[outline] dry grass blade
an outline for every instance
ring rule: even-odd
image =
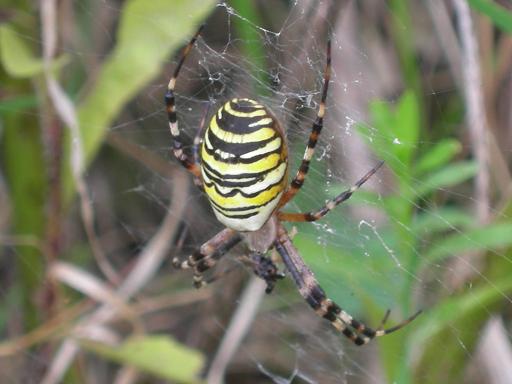
[[[139,291],[152,279],[160,265],[169,252],[172,245],[172,240],[178,225],[179,219],[182,215],[185,207],[182,201],[186,201],[189,182],[188,174],[181,170],[174,171],[172,195],[172,203],[158,231],[140,254],[132,270],[116,291],[116,295],[126,301]],[[43,383],[48,384],[58,383],[61,379],[79,351],[79,344],[74,340],[70,338],[65,340],[57,352],[55,358],[45,376]],[[93,327],[111,320],[117,316],[117,310],[109,305],[103,305],[76,326],[76,330],[83,329],[89,326]]]
[[[143,326],[135,311],[121,298],[114,291],[93,275],[68,263],[60,262],[56,262],[50,268],[49,273],[51,277],[79,291],[93,300],[106,304],[116,309],[117,313],[131,322],[135,331],[139,333],[143,331]]]
[[[156,297],[146,297],[138,303],[132,305],[139,315],[146,314],[177,306],[188,305],[197,302],[206,300],[212,297],[213,288],[208,286],[198,290],[194,288],[185,292],[166,294]]]
[[[457,42],[457,38],[454,31],[446,3],[442,0],[427,1],[425,4],[429,12],[432,21],[435,26],[434,30],[438,38],[439,43],[443,50],[449,65],[451,74],[459,87],[463,87],[463,81],[460,69],[461,67],[461,55],[460,48]]]
[[[74,319],[82,315],[93,307],[93,302],[81,302],[69,308],[60,311],[58,315],[47,322],[38,328],[18,338],[0,343],[0,357],[15,355],[39,343],[49,339],[53,336],[57,336],[68,331]]]

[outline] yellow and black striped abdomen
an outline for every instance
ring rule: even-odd
[[[286,186],[287,180],[287,148],[281,127],[271,113],[262,105],[250,99],[232,99],[217,110],[205,132],[201,149],[201,168],[204,187],[216,216],[224,225],[239,231],[255,231],[261,228],[273,212]]]

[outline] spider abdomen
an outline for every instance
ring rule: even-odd
[[[253,100],[234,98],[220,107],[212,118],[205,132],[201,149],[201,170],[205,191],[218,220],[227,226],[239,231],[255,231],[261,228],[272,214],[286,186],[287,180],[287,148],[284,136],[280,125],[267,108]]]

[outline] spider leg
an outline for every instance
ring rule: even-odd
[[[329,200],[322,208],[316,211],[304,213],[293,213],[279,212],[277,213],[279,220],[293,222],[302,222],[306,221],[309,222],[318,220],[327,214],[337,206],[350,198],[354,192],[360,188],[370,177],[374,175],[377,171],[385,162],[381,161],[360,179],[349,189],[341,193],[333,199]]]
[[[192,268],[194,271],[194,284],[198,289],[205,284],[202,275],[205,271],[215,266],[216,262],[242,239],[241,235],[236,231],[226,228],[201,246],[199,249],[194,252],[184,261],[180,261],[179,258],[175,257],[172,262],[175,267],[181,269],[187,269]]]
[[[320,316],[329,320],[334,327],[345,336],[357,345],[362,345],[367,343],[376,337],[383,336],[398,330],[414,320],[421,312],[420,310],[413,315],[392,328],[382,329],[382,325],[375,330],[366,326],[365,324],[355,319],[349,314],[342,309],[334,302],[328,298],[316,279],[313,273],[304,262],[290,240],[286,231],[280,223],[278,229],[278,237],[274,245],[276,249],[281,256],[285,265],[299,289],[300,294],[315,311]],[[390,311],[388,311],[383,321],[387,320]]]
[[[283,206],[295,196],[302,186],[308,172],[310,162],[314,154],[315,147],[319,136],[323,127],[323,120],[325,112],[325,105],[330,77],[331,69],[331,43],[328,39],[327,46],[327,56],[323,79],[323,84],[321,100],[319,106],[316,119],[313,124],[306,150],[305,151],[302,162],[295,177],[288,188],[279,201],[278,208]]]
[[[385,324],[387,321],[391,312],[389,309],[387,309],[385,314],[379,326],[379,327],[376,328],[376,331],[380,331],[380,330],[384,329]]]
[[[220,244],[215,251],[211,254],[204,257],[200,260],[197,263],[194,267],[193,281],[196,288],[200,288],[204,286],[208,283],[210,283],[216,279],[211,279],[206,282],[203,279],[203,273],[216,265],[217,261],[239,242],[240,242],[242,238],[238,232],[234,236],[226,240],[225,243]]]
[[[174,92],[177,78],[185,60],[202,30],[205,25],[201,25],[184,50],[181,58],[169,82],[167,91],[165,95],[165,101],[170,130],[174,139],[173,148],[173,152],[175,156],[186,169],[192,173],[195,177],[200,179],[201,177],[200,169],[197,163],[192,160],[183,150],[183,146],[180,135],[180,131],[178,127],[175,98]]]

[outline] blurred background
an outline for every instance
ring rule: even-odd
[[[474,0],[390,1],[235,0],[21,1],[3,0],[0,9],[0,371],[4,383],[351,383],[512,383],[511,315],[512,301],[512,219],[510,166],[512,143],[512,4],[507,1]],[[206,278],[212,283],[199,290],[193,288],[191,271],[173,269],[172,258],[184,258],[224,227],[216,221],[206,200],[174,158],[163,98],[182,49],[203,21],[207,25],[188,58],[177,81],[177,113],[187,151],[202,121],[222,102],[235,96],[255,98],[271,108],[286,130],[290,148],[291,175],[298,168],[319,103],[328,37],[332,42],[332,72],[324,128],[305,186],[285,211],[300,212],[314,210],[351,185],[382,159],[386,164],[351,199],[319,222],[287,226],[301,255],[314,272],[328,296],[364,323],[377,328],[386,310],[392,310],[386,326],[392,326],[422,308],[422,315],[399,331],[357,348],[305,304],[289,277],[279,282],[271,295],[264,295],[264,285],[243,262],[244,246],[235,247]]]

